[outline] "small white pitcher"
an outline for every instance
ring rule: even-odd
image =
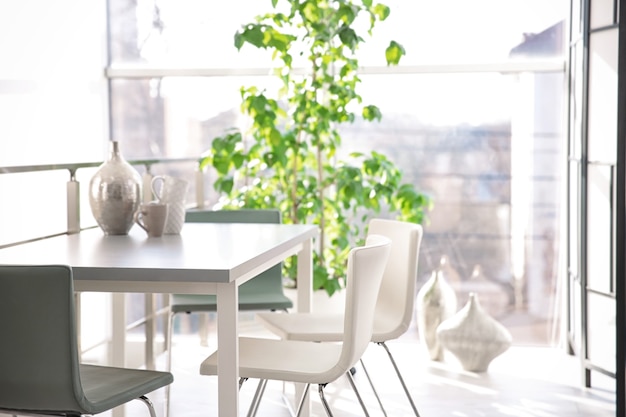
[[[155,196],[160,202],[168,204],[168,214],[166,223],[163,234],[179,234],[184,224],[186,211],[185,202],[187,191],[189,186],[189,182],[180,178],[164,175],[158,175],[153,178],[151,182],[151,189]]]

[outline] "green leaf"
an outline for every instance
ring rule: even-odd
[[[307,22],[317,23],[320,18],[318,14],[319,9],[314,1],[307,1],[302,3],[301,8],[301,14]]]
[[[404,56],[406,53],[404,49],[400,44],[395,41],[391,41],[385,52],[386,60],[388,65],[397,65],[399,62],[402,56]]]
[[[373,12],[378,18],[379,20],[383,21],[389,16],[390,12],[390,8],[388,6],[379,3],[374,7]]]
[[[374,120],[379,121],[382,119],[382,114],[380,110],[377,106],[371,105],[367,105],[369,106],[364,107],[362,111],[362,115],[365,120],[372,121]]]
[[[212,159],[211,155],[206,155],[208,156],[203,156],[203,157],[199,159],[199,164],[198,166],[200,171],[204,171],[207,167],[211,165],[212,161]]]
[[[273,167],[276,162],[277,158],[275,153],[270,152],[263,154],[263,160],[267,165],[269,167]]]
[[[231,159],[227,156],[216,155],[213,160],[213,166],[217,171],[220,174],[226,174],[229,172]]]
[[[273,128],[270,130],[269,139],[270,143],[274,146],[279,146],[282,141],[282,137],[281,133],[277,129]]]
[[[359,42],[359,39],[354,30],[348,26],[343,25],[339,31],[339,37],[343,44],[353,50]]]
[[[247,42],[259,48],[265,48],[265,35],[262,26],[255,24],[249,24],[241,34],[243,41]]]
[[[296,39],[294,36],[285,34],[273,29],[269,29],[265,32],[264,41],[264,45],[274,48],[279,51],[284,52],[288,51],[290,47],[292,41]]]
[[[245,40],[241,33],[239,32],[237,32],[234,36],[234,44],[237,50],[240,50],[243,45],[245,41]]]
[[[348,4],[342,4],[339,8],[338,12],[336,14],[336,18],[341,21],[346,25],[350,25],[354,21],[356,17],[359,9],[355,6]]]
[[[252,110],[257,114],[264,113],[265,111],[266,106],[267,102],[267,98],[266,97],[262,95],[257,95],[259,96],[253,96],[248,99],[249,105],[250,110]]]
[[[217,179],[214,184],[214,188],[218,191],[228,194],[230,194],[232,191],[234,184],[232,177],[226,176]]]
[[[338,278],[334,278],[326,281],[324,287],[329,296],[332,296],[335,292],[340,290],[341,288],[341,283]]]
[[[234,165],[235,169],[240,169],[243,165],[245,161],[245,157],[241,153],[237,153],[232,156],[232,164]]]

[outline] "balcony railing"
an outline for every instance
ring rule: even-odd
[[[26,174],[39,172],[43,173],[53,171],[68,171],[68,179],[66,186],[67,226],[65,232],[48,235],[42,234],[30,239],[0,244],[0,249],[64,234],[78,233],[82,230],[97,227],[96,224],[81,228],[80,217],[80,201],[79,194],[80,184],[76,175],[79,170],[99,167],[103,161],[95,162],[18,166],[8,166],[0,167],[0,175],[7,174]],[[205,206],[203,173],[198,171],[197,159],[191,158],[157,159],[126,160],[133,166],[143,166],[144,172],[142,179],[144,190],[151,190],[150,184],[153,177],[151,168],[156,165],[188,164],[195,170],[196,174],[191,186],[195,186],[195,200],[188,204],[189,208]],[[143,316],[125,326],[127,332],[145,325],[145,341],[153,341],[157,330],[157,320],[161,317],[167,317],[168,303],[167,295],[162,295],[164,307],[160,309],[157,308],[157,294],[145,295]],[[154,362],[155,348],[154,343],[145,343],[145,350],[146,366],[154,369]],[[123,308],[126,299],[122,294],[118,295],[114,294],[111,300],[113,310]],[[106,338],[88,346],[80,345],[81,352],[85,353],[107,343],[111,342]],[[76,300],[77,313],[81,311],[80,297],[77,293]],[[151,191],[143,195],[144,201],[151,199]],[[24,227],[20,223],[18,227]],[[166,319],[163,325],[167,325]],[[80,314],[77,315],[80,321]],[[80,322],[77,328],[80,329]]]
[[[77,173],[80,169],[93,168],[100,166],[102,161],[97,162],[90,162],[59,164],[31,165],[19,166],[8,166],[0,167],[0,175],[5,174],[20,174],[51,171],[67,171],[69,179],[66,185],[67,225],[65,232],[51,235],[42,235],[31,239],[0,244],[0,249],[7,247],[29,242],[35,240],[43,239],[61,234],[67,234],[76,233],[88,228],[95,227],[95,225],[81,228],[80,219],[80,207],[79,190],[80,184],[77,180]],[[204,189],[203,174],[197,170],[197,159],[193,158],[165,158],[161,159],[147,159],[127,160],[131,165],[144,167],[143,181],[144,189],[150,189],[149,184],[153,177],[152,173],[152,167],[156,165],[163,165],[184,163],[194,167],[197,173],[192,184],[195,188],[195,201],[189,203],[190,207],[204,207]],[[148,199],[144,192],[144,200]]]

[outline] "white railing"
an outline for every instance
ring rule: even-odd
[[[79,190],[80,184],[76,178],[77,171],[81,169],[98,167],[103,163],[101,162],[93,162],[20,166],[8,166],[0,167],[0,175],[5,174],[14,174],[53,171],[67,171],[69,175],[69,179],[66,185],[67,229],[65,233],[69,234],[73,233],[77,233],[81,231],[80,219],[80,207]],[[138,166],[144,166],[145,170],[143,177],[143,188],[146,189],[152,178],[151,169],[153,165],[164,165],[178,163],[188,163],[194,167],[196,174],[194,179],[195,193],[195,201],[189,204],[192,207],[196,207],[200,208],[204,207],[204,186],[203,173],[197,170],[197,166],[198,160],[194,158],[164,158],[157,159],[127,160],[131,165]],[[0,244],[0,249],[6,247],[20,244],[35,240],[56,236],[56,235],[44,235],[25,241],[17,241],[6,244]],[[144,192],[144,200],[147,198]]]
[[[96,225],[85,227],[81,227],[80,215],[81,211],[80,202],[80,185],[76,174],[78,170],[99,167],[103,161],[78,163],[19,166],[8,166],[0,167],[0,175],[7,174],[29,174],[37,172],[68,171],[69,177],[66,186],[67,226],[65,232],[48,235],[43,234],[30,239],[0,244],[0,249],[64,234],[78,233],[82,230],[97,227]],[[151,193],[145,193],[146,189],[150,190],[150,184],[153,177],[151,168],[156,165],[190,164],[196,174],[192,181],[195,191],[195,201],[188,203],[188,208],[201,208],[205,207],[204,184],[204,173],[198,170],[198,160],[194,158],[127,160],[132,166],[144,166],[144,173],[142,178],[144,191],[143,200],[148,200],[152,198]],[[157,311],[157,303],[156,294],[145,294],[144,316],[127,325],[126,330],[127,332],[145,325],[145,349],[146,367],[154,369],[155,346],[154,342],[157,331],[157,319],[167,314],[169,310],[167,294],[163,298],[165,307]],[[100,346],[111,342],[106,338],[92,343],[88,346],[81,346],[80,326],[80,317],[81,305],[80,298],[77,294],[76,299],[78,338],[80,351],[84,354]],[[125,303],[124,294],[114,294],[111,300],[113,312],[119,310],[124,307],[119,303]],[[168,325],[168,320],[164,320],[164,326]],[[167,333],[166,327],[163,334]]]

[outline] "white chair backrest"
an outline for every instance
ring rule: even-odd
[[[372,219],[368,226],[368,236],[372,234],[385,236],[391,240],[391,249],[376,305],[375,323],[372,341],[379,342],[395,339],[405,333],[409,326],[413,317],[416,288],[419,252],[423,233],[422,225],[402,221],[381,219]]]
[[[383,236],[375,235],[369,235],[364,246],[353,248],[350,252],[347,267],[346,296],[343,343],[342,355],[337,366],[341,372],[338,376],[348,371],[363,355],[371,340],[372,335],[375,305],[391,246],[391,241]]]

